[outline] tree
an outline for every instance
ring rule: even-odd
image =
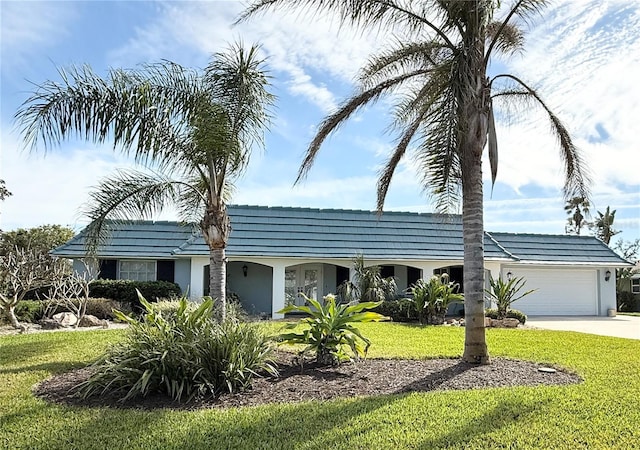
[[[26,229],[21,228],[3,233],[0,237],[0,255],[5,255],[16,248],[25,249],[30,249],[42,253],[47,254],[52,250],[70,240],[74,235],[73,229],[59,225],[42,225],[42,226]]]
[[[15,306],[22,300],[29,291],[49,286],[56,275],[68,271],[68,267],[63,261],[50,258],[48,254],[28,249],[17,248],[5,255],[0,256],[0,306],[6,317],[15,328],[22,328],[14,313]]]
[[[602,240],[605,244],[609,245],[612,237],[621,232],[617,230],[613,229],[613,224],[615,217],[616,210],[610,211],[610,207],[608,205],[605,212],[603,213],[597,210],[598,216],[590,226],[593,229],[595,236]]]
[[[0,200],[1,202],[13,194],[6,188],[5,181],[0,179]]]
[[[263,134],[269,125],[274,97],[268,90],[269,78],[256,45],[247,49],[236,43],[225,52],[214,54],[203,73],[167,61],[142,66],[139,70],[111,69],[104,79],[87,66],[75,67],[68,71],[60,70],[62,83],[44,82],[15,114],[26,145],[35,150],[41,142],[45,150],[66,138],[78,136],[101,144],[111,138],[115,147],[134,157],[152,171],[123,170],[104,180],[92,193],[85,212],[92,221],[86,231],[90,251],[94,252],[108,231],[110,219],[118,221],[134,218],[146,218],[170,204],[177,206],[184,221],[197,223],[210,251],[210,292],[220,303],[223,320],[225,316],[226,257],[225,250],[231,229],[226,207],[233,181],[246,169],[252,147],[263,144]]]
[[[580,235],[581,228],[587,224],[585,217],[589,215],[590,203],[586,196],[575,196],[569,199],[568,199],[564,208],[569,216],[565,230],[566,234],[573,234]]]
[[[395,169],[411,147],[422,173],[424,188],[434,196],[437,210],[446,211],[462,202],[464,253],[464,285],[466,322],[463,361],[488,364],[489,358],[485,335],[483,301],[484,291],[482,154],[487,146],[493,183],[497,177],[498,157],[494,108],[505,103],[522,107],[539,106],[548,118],[559,145],[566,175],[564,198],[588,195],[581,157],[564,125],[543,101],[537,92],[516,75],[503,73],[488,77],[490,59],[497,52],[507,55],[523,50],[524,38],[520,26],[545,6],[546,0],[518,0],[504,10],[505,15],[499,20],[493,20],[500,2],[495,0],[460,1],[456,0],[362,0],[358,1],[318,0],[256,0],[241,16],[240,21],[270,9],[303,7],[312,14],[322,10],[335,13],[343,23],[391,32],[388,48],[370,59],[361,70],[358,90],[322,122],[316,135],[310,144],[298,175],[298,181],[308,172],[324,140],[357,111],[385,96],[390,96],[395,105],[391,129],[397,133],[396,145],[378,180],[378,210],[382,209]]]

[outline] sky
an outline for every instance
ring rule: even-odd
[[[359,113],[324,144],[306,181],[293,186],[305,150],[321,120],[354,91],[358,70],[371,54],[384,48],[393,36],[386,32],[365,32],[342,26],[329,15],[310,16],[293,12],[271,12],[234,25],[245,4],[238,1],[0,1],[0,175],[13,195],[0,204],[0,228],[6,231],[54,223],[81,230],[88,220],[80,213],[92,188],[116,170],[134,164],[110,146],[81,141],[67,141],[47,152],[42,149],[26,150],[13,116],[39,83],[59,80],[58,68],[87,64],[103,75],[109,67],[134,68],[139,64],[168,60],[193,68],[203,69],[214,52],[223,51],[238,39],[247,44],[259,43],[272,79],[272,91],[277,97],[272,126],[266,136],[265,149],[254,149],[249,169],[237,183],[232,204],[375,210],[377,175],[393,147],[395,137],[387,131],[391,99],[385,99]],[[640,101],[640,0],[558,0],[527,25],[526,52],[492,62],[491,73],[506,72],[519,76],[535,87],[555,113],[564,121],[587,164],[591,175],[592,211],[616,210],[615,228],[623,231],[615,238],[629,241],[640,237],[640,161],[637,135]],[[485,230],[523,233],[564,234],[567,216],[562,195],[563,176],[559,150],[539,113],[514,117],[498,113],[499,166],[497,184],[491,189],[490,172],[485,164]],[[385,203],[385,211],[433,212],[432,203],[423,190],[412,158],[407,158],[398,168]],[[178,219],[170,208],[154,218],[162,220]]]

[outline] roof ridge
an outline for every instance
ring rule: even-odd
[[[231,204],[226,207],[230,209],[241,208],[245,208],[258,210],[289,211],[299,211],[303,212],[307,211],[320,212],[355,213],[364,214],[378,214],[377,210],[353,209],[329,208],[297,207],[298,206],[274,206],[239,204]],[[422,216],[447,217],[460,218],[461,214],[451,214],[427,212],[403,211],[397,211],[383,210],[381,215],[407,215]]]
[[[506,254],[510,257],[518,261],[522,260],[521,259],[509,251],[494,238],[490,232],[484,230],[484,234],[499,248]]]

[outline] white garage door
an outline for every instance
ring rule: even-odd
[[[526,283],[523,290],[538,289],[534,292],[514,303],[511,307],[522,311],[528,315],[597,315],[597,270],[553,269],[533,269],[511,268],[510,271],[517,277],[525,277]]]

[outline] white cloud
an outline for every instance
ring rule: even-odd
[[[640,89],[637,82],[640,75],[640,6],[638,2],[592,0],[579,2],[579,9],[574,1],[559,2],[556,7],[549,9],[535,26],[528,39],[524,56],[509,62],[512,71],[534,84],[550,106],[566,124],[583,154],[592,174],[594,193],[610,192],[622,184],[637,185],[637,171],[629,161],[635,161],[637,150],[636,121],[640,114]],[[518,190],[528,183],[555,188],[562,185],[561,165],[556,144],[547,134],[549,127],[539,115],[516,123],[509,129],[499,128],[500,166],[499,180]]]
[[[131,160],[114,152],[108,145],[100,148],[89,144],[72,145],[60,150],[55,149],[46,154],[30,154],[22,151],[22,147],[17,139],[9,132],[2,130],[1,146],[2,150],[2,173],[0,177],[6,181],[6,187],[14,194],[3,202],[0,217],[2,230],[25,228],[48,224],[58,224],[69,226],[77,231],[87,223],[87,219],[80,214],[82,205],[89,199],[89,192],[103,177],[113,174],[115,169],[131,166]]]
[[[2,64],[5,68],[19,66],[32,63],[31,58],[34,52],[53,45],[67,34],[66,25],[77,16],[72,4],[62,8],[55,2],[35,2],[1,1],[0,6],[0,12],[2,25],[1,30],[1,40]]]

